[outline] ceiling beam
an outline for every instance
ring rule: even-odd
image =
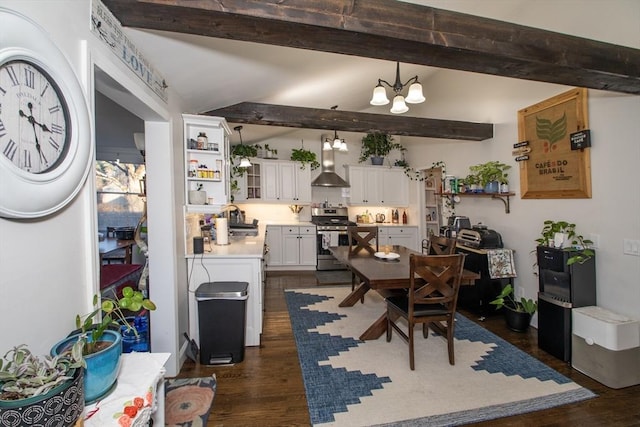
[[[296,128],[305,128],[368,133],[374,131],[381,131],[392,135],[425,137],[477,141],[493,138],[493,124],[420,118],[367,113],[297,107],[247,102],[241,103],[203,113],[205,115],[225,117],[228,122]]]
[[[470,15],[390,0],[166,0],[102,0],[124,26],[177,32],[381,59],[516,78],[634,94],[640,94],[640,49],[636,49]]]

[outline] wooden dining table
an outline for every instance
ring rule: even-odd
[[[116,238],[108,237],[103,240],[99,240],[99,249],[100,265],[104,264],[103,263],[103,259],[105,255],[109,254],[121,249],[125,250],[124,264],[132,264],[132,247],[136,244],[135,240],[121,240]]]
[[[384,296],[389,293],[410,287],[410,273],[409,255],[413,254],[424,255],[421,253],[402,246],[394,245],[392,246],[380,246],[378,250],[396,253],[400,256],[394,260],[379,258],[364,250],[354,255],[349,255],[349,246],[343,246],[329,247],[329,251],[341,263],[345,265],[360,278],[361,282],[338,306],[343,307],[351,307],[361,300],[369,290],[374,290]],[[385,333],[387,328],[387,318],[386,311],[360,336],[360,340],[370,340],[377,339]],[[472,285],[480,278],[480,274],[464,269],[460,285]]]

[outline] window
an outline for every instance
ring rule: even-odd
[[[135,227],[142,215],[144,203],[140,195],[143,190],[140,185],[145,176],[145,164],[126,163],[111,161],[96,161],[95,167],[97,195],[98,217],[98,229],[103,232],[109,227]]]

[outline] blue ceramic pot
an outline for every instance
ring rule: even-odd
[[[85,401],[88,405],[105,396],[115,388],[116,381],[120,363],[120,357],[122,353],[122,338],[119,331],[105,330],[104,334],[100,340],[113,343],[109,347],[98,352],[84,356],[87,366],[84,377]],[[77,341],[79,334],[75,334],[68,337],[54,345],[51,351],[51,355],[56,355],[63,351]]]
[[[372,156],[371,159],[371,164],[374,165],[383,165],[384,159],[384,157],[380,156]]]
[[[497,181],[490,181],[485,185],[484,192],[487,193],[498,193],[499,191],[499,182]]]

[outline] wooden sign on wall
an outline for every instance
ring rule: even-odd
[[[572,151],[570,134],[588,129],[587,104],[587,89],[577,88],[518,111],[518,131],[519,141],[528,141],[531,149],[527,160],[519,162],[521,198],[591,198],[591,182],[590,147]]]

